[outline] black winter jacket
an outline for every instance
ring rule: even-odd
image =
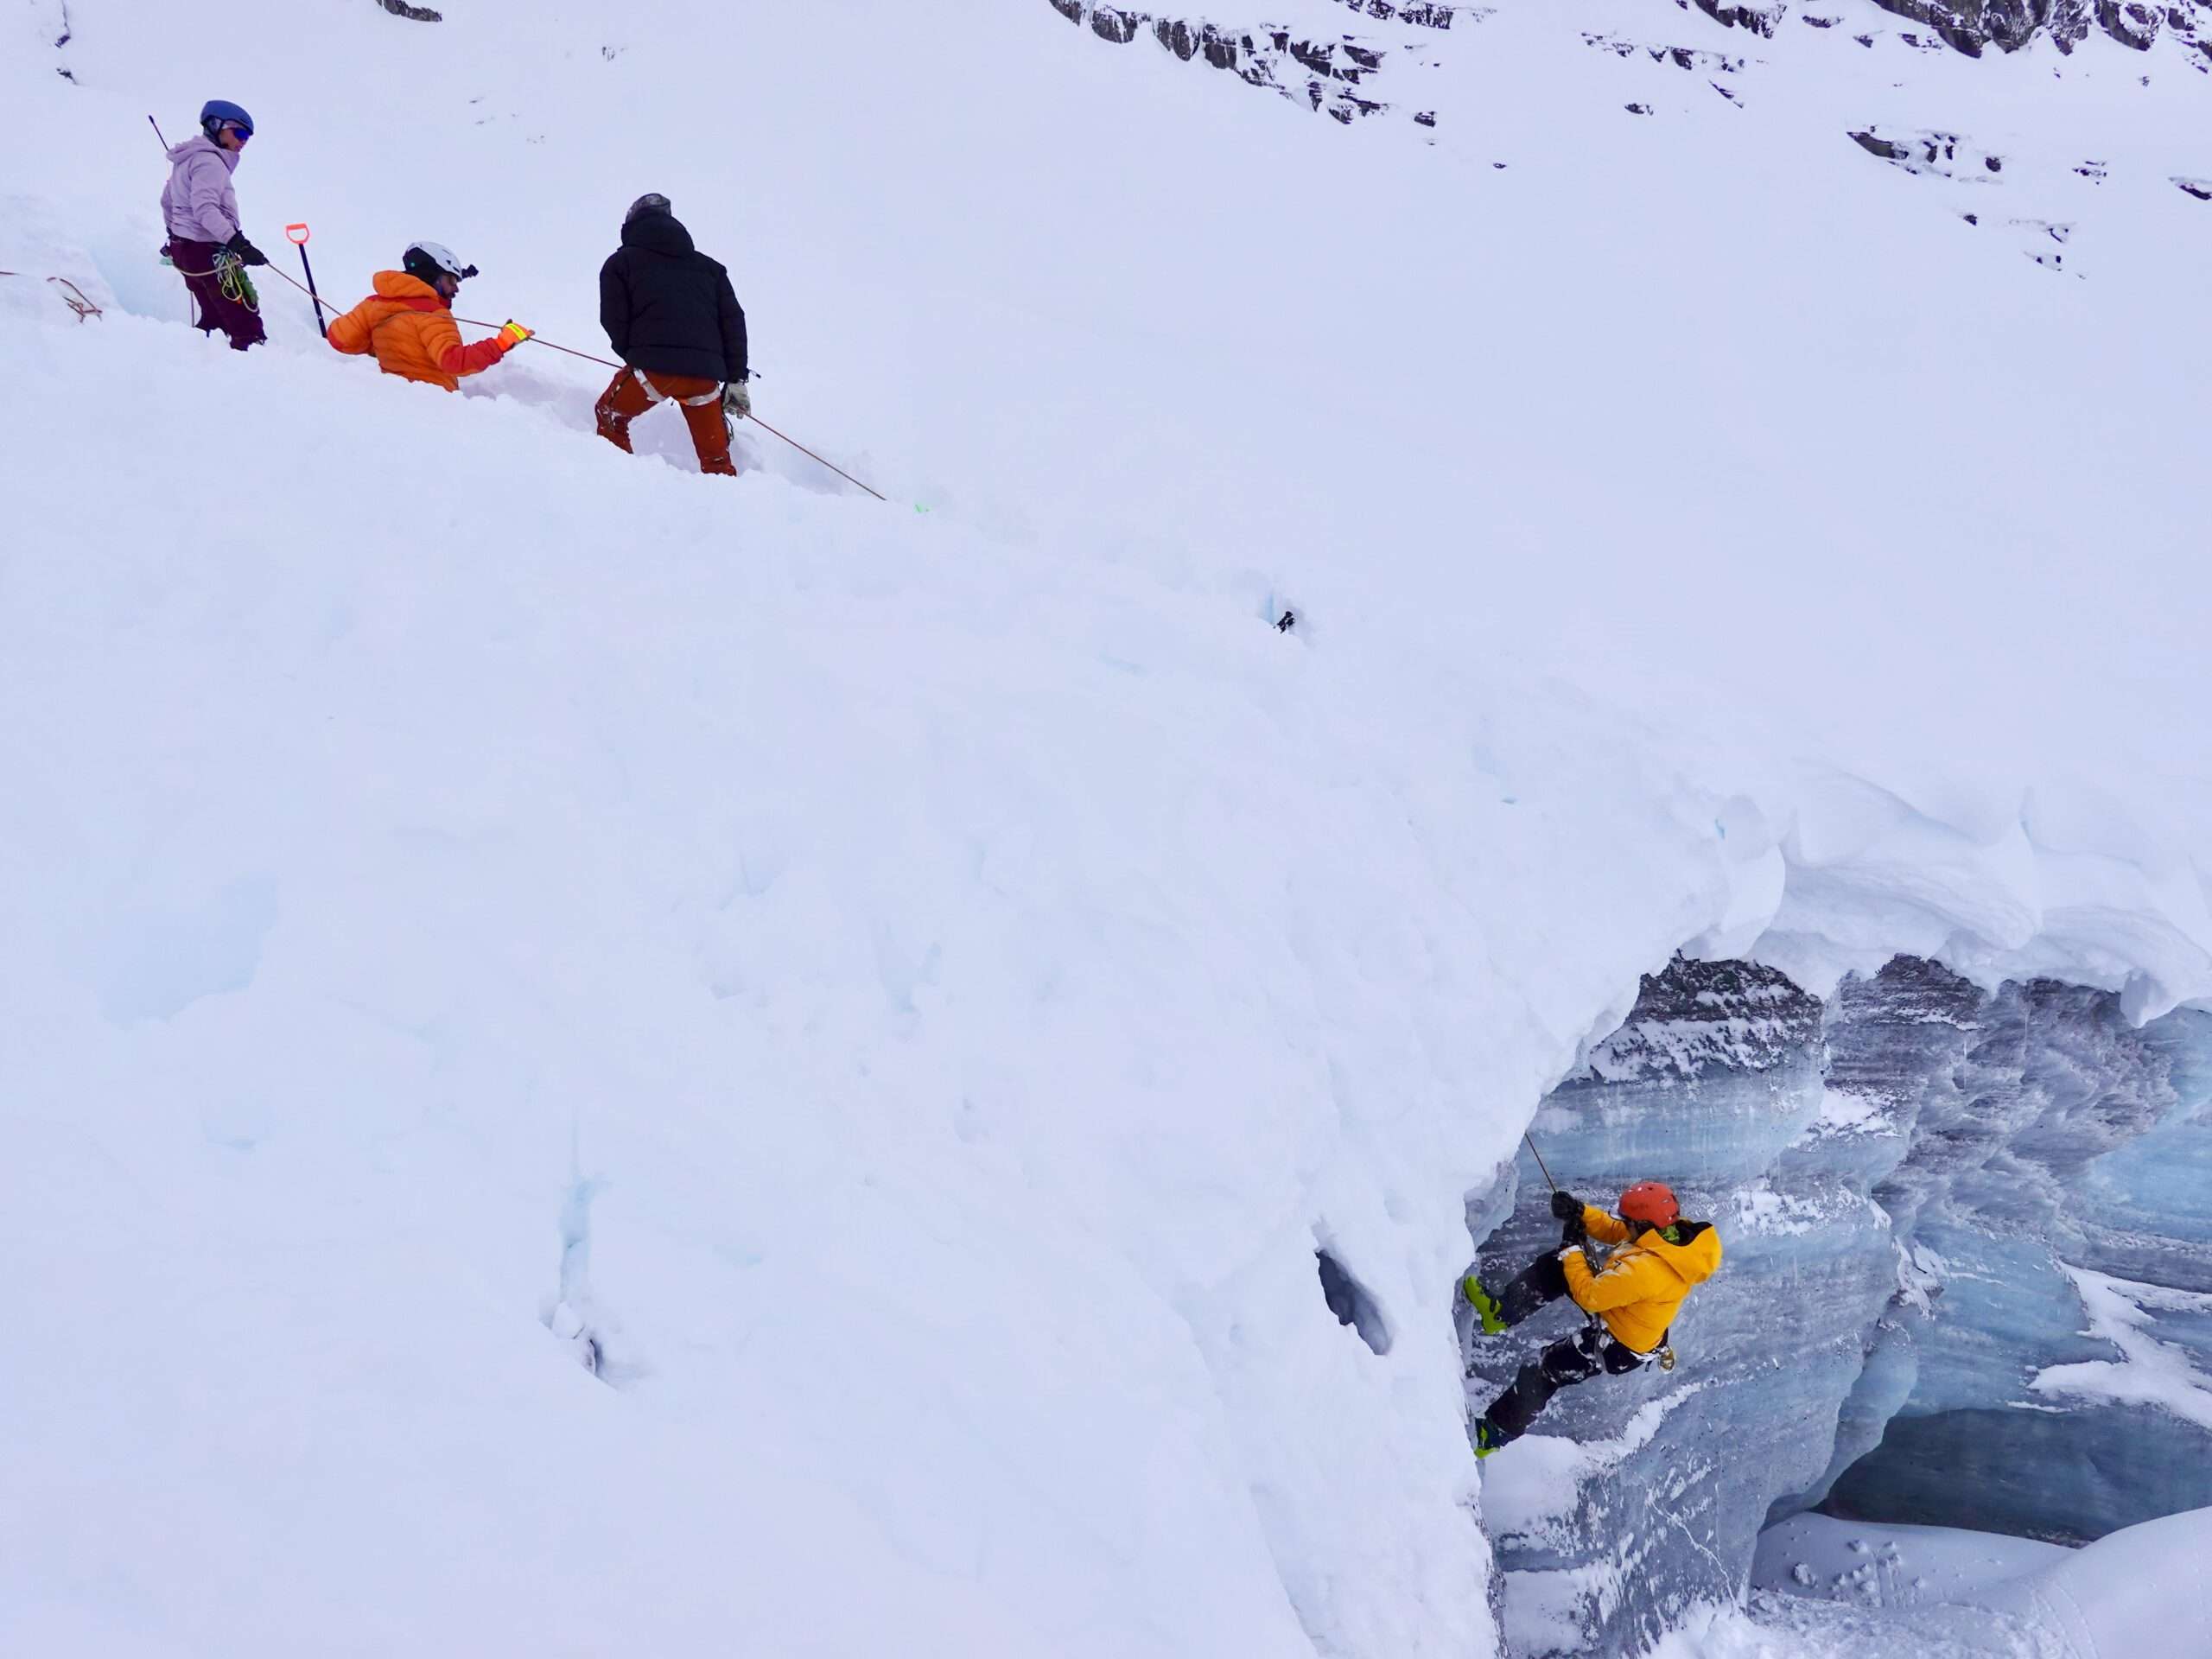
[[[686,228],[669,213],[647,211],[623,226],[620,249],[606,261],[601,273],[601,321],[615,352],[626,363],[642,370],[728,382],[747,380],[749,372],[746,321],[724,266],[697,251]]]

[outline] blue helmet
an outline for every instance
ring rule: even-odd
[[[238,105],[225,100],[216,99],[207,102],[200,113],[200,124],[203,131],[212,137],[218,129],[225,125],[234,125],[241,129],[250,137],[254,132],[254,124],[249,113]]]

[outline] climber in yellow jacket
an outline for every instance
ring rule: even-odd
[[[1592,1316],[1583,1331],[1552,1344],[1475,1420],[1471,1431],[1478,1459],[1519,1437],[1558,1389],[1604,1374],[1625,1375],[1660,1357],[1674,1317],[1692,1288],[1718,1271],[1722,1254],[1719,1236],[1708,1223],[1681,1219],[1675,1194],[1663,1184],[1642,1180],[1624,1191],[1617,1217],[1555,1190],[1551,1208],[1566,1226],[1565,1247],[1542,1255],[1494,1298],[1471,1273],[1461,1285],[1486,1334],[1500,1333],[1562,1296]],[[1611,1248],[1593,1268],[1586,1248],[1592,1240]]]

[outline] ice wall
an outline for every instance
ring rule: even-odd
[[[1847,978],[1825,1006],[1772,968],[1681,960],[1646,982],[1630,1016],[1541,1106],[1533,1130],[1556,1179],[1599,1203],[1646,1175],[1674,1184],[1688,1213],[1713,1219],[1727,1248],[1723,1272],[1692,1298],[1673,1332],[1681,1365],[1563,1391],[1530,1438],[1484,1464],[1484,1509],[1505,1566],[1508,1632],[1521,1654],[1622,1650],[1655,1637],[1692,1602],[1733,1597],[1764,1523],[1823,1503],[1841,1512],[2076,1539],[2212,1500],[2212,1412],[2196,1414],[2189,1378],[2212,1371],[2204,1194],[2212,1188],[2212,1016],[2184,1012],[2132,1028],[2114,995],[2041,981],[1986,992],[1933,963],[1900,957],[1870,978]],[[1522,1157],[1510,1214],[1482,1240],[1481,1268],[1501,1278],[1558,1236],[1532,1160]],[[1468,1400],[1478,1410],[1529,1355],[1575,1324],[1561,1307],[1502,1338],[1470,1339]]]
[[[1903,1020],[1929,1018],[1955,1040],[1921,1039],[1930,1070],[1918,1090],[1910,1154],[1874,1194],[1931,1277],[1925,1294],[1902,1292],[1884,1319],[1910,1336],[1912,1384],[1878,1446],[1841,1473],[1826,1503],[1837,1514],[1989,1529],[2075,1542],[2212,1500],[2212,1401],[2192,1379],[2212,1375],[2212,1275],[2205,1240],[2212,1217],[2211,1016],[2184,1011],[2132,1028],[2112,995],[2044,982],[2006,985],[1989,997],[1923,965],[1847,987],[1837,996],[1837,1038],[1879,1048]]]
[[[1544,1103],[1532,1128],[1555,1179],[1580,1195],[1609,1204],[1624,1183],[1647,1174],[1670,1180],[1689,1214],[1714,1220],[1727,1252],[1722,1272],[1687,1304],[1671,1334],[1679,1369],[1596,1381],[1560,1393],[1532,1435],[1484,1465],[1484,1509],[1505,1567],[1507,1634],[1522,1654],[1622,1649],[1656,1636],[1694,1601],[1732,1597],[1774,1498],[1813,1484],[1827,1465],[1836,1415],[1864,1367],[1863,1340],[1894,1287],[1887,1224],[1865,1194],[1902,1139],[1892,1124],[1834,1122],[1822,1077],[1821,1004],[1774,970],[1746,964],[1680,963],[1646,982],[1628,1021]],[[1501,1276],[1558,1239],[1543,1184],[1524,1156],[1518,1204],[1479,1252],[1484,1271]],[[1529,1354],[1578,1323],[1563,1305],[1505,1336],[1471,1343],[1469,1401],[1479,1409]]]

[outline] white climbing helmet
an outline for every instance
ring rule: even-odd
[[[478,275],[477,269],[472,265],[464,267],[457,257],[442,245],[429,241],[417,241],[409,245],[404,255],[402,269],[409,274],[428,281],[435,273],[448,275],[458,281],[467,280]]]

